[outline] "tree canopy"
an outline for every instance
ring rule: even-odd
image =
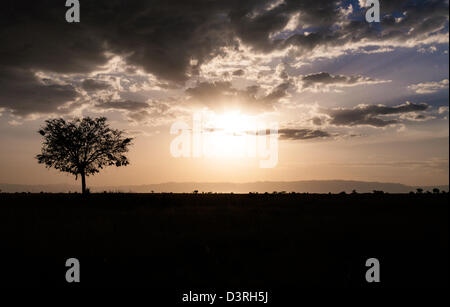
[[[82,179],[82,192],[86,193],[85,182],[85,176],[93,175],[105,167],[113,165],[118,167],[128,165],[129,161],[125,155],[132,140],[132,138],[123,137],[124,132],[116,129],[111,129],[107,123],[105,117],[95,118],[85,117],[87,118],[77,119],[71,121],[67,121],[61,118],[46,120],[46,125],[37,132],[44,137],[41,153],[36,156],[38,163],[44,164],[48,168],[52,168],[75,175],[77,180],[79,174]]]

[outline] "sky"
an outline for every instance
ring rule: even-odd
[[[65,1],[9,1],[1,6],[0,15],[0,183],[29,184],[74,183],[74,176],[40,166],[35,158],[40,151],[42,139],[37,131],[48,118],[107,117],[111,127],[125,130],[134,140],[128,156],[131,164],[125,167],[111,167],[88,179],[88,185],[130,185],[169,182],[230,182],[324,180],[338,179],[403,183],[410,185],[443,185],[449,182],[449,54],[449,2],[441,0],[417,1],[381,0],[381,19],[378,24],[365,21],[366,1],[296,0],[156,1],[80,0],[80,23],[67,23]],[[176,157],[171,148],[182,132],[174,127],[183,127],[193,143],[196,115],[202,119],[201,133],[209,137],[202,148],[215,149],[214,154],[194,156],[193,145],[186,156]],[[259,131],[267,134],[256,141],[277,152],[271,167],[261,167],[261,161],[267,158],[251,140]],[[255,145],[256,156],[245,151]]]

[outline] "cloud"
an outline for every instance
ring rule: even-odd
[[[116,101],[108,101],[95,104],[95,108],[99,110],[112,111],[120,111],[128,121],[133,125],[154,125],[154,126],[166,124],[174,119],[176,116],[181,114],[179,111],[172,107],[168,101],[153,101],[143,102],[128,100],[120,100]]]
[[[322,130],[306,128],[282,128],[278,129],[277,133],[280,140],[305,140],[325,138],[329,138],[338,135],[336,134],[331,134],[328,132]],[[271,129],[266,129],[258,132],[259,135],[268,135],[273,134],[274,131],[270,130]],[[247,134],[252,135],[256,135],[257,132],[253,131],[248,131]]]
[[[298,84],[300,91],[310,90],[315,92],[320,91],[330,91],[330,87],[348,87],[360,85],[375,84],[390,82],[390,80],[384,81],[361,76],[362,75],[354,75],[350,76],[340,75],[332,75],[326,72],[317,73],[300,76]]]
[[[431,46],[427,48],[423,47],[419,48],[417,51],[420,53],[433,53],[437,52],[437,50],[436,46]]]
[[[400,115],[400,119],[409,121],[414,122],[422,122],[434,119],[437,117],[432,115],[426,114],[421,114],[414,112],[410,112],[412,113],[407,113]]]
[[[325,131],[320,130],[306,129],[280,129],[278,132],[281,140],[304,140],[320,138],[328,138],[332,136],[331,134]]]
[[[444,114],[449,112],[449,107],[447,106],[442,106],[438,108],[438,113],[440,114]]]
[[[240,70],[237,70],[233,72],[233,76],[243,76],[245,73],[246,72],[242,69],[238,69]]]
[[[359,105],[351,109],[342,108],[328,109],[322,109],[322,113],[326,114],[330,117],[329,124],[337,126],[360,126],[364,125],[376,127],[385,127],[387,126],[401,123],[400,117],[392,118],[390,117],[392,116],[428,110],[429,105],[422,103],[417,104],[408,102],[407,103],[395,106],[375,105]]]
[[[119,56],[133,70],[153,75],[160,84],[184,84],[201,73],[203,66],[225,54],[225,50],[245,50],[250,59],[273,54],[288,54],[299,62],[320,57],[331,57],[342,54],[344,49],[362,53],[366,47],[375,47],[379,50],[398,46],[418,48],[430,44],[448,43],[448,1],[429,0],[425,1],[384,1],[383,6],[383,19],[380,27],[375,27],[364,20],[364,9],[342,5],[342,1],[324,0],[249,0],[209,1],[207,6],[203,1],[188,2],[183,0],[163,1],[112,1],[108,0],[86,1],[82,6],[82,23],[69,25],[64,18],[67,8],[58,1],[46,0],[22,2],[15,0],[0,10],[2,30],[0,37],[0,69],[3,75],[8,74],[13,70],[22,75],[19,79],[30,79],[37,70],[69,76],[84,74],[81,79],[91,73],[105,68],[115,56]],[[76,97],[77,93],[71,84],[40,84],[37,80],[34,86],[37,100],[48,101],[47,108],[29,103],[26,94],[2,94],[0,104],[22,114],[37,112],[55,112],[62,105]],[[251,97],[242,90],[234,93],[234,97],[246,97],[247,103],[266,110],[274,107],[272,101],[286,96],[285,83],[271,93],[259,91],[260,97]],[[81,84],[84,90],[93,92],[106,87],[88,79]],[[332,84],[336,86],[350,85],[372,81],[360,79],[354,83],[349,75],[350,80]],[[6,100],[15,96],[22,101],[13,106]],[[236,76],[242,75],[242,71],[232,67],[229,71]],[[245,76],[254,74],[251,68],[245,68]],[[21,86],[12,84],[17,78],[6,82],[12,88]],[[329,75],[330,79],[342,77]]]
[[[17,68],[6,68],[0,66],[0,108],[9,109],[14,115],[25,116],[32,114],[39,114],[56,112],[67,103],[74,101],[79,95],[75,88],[69,84],[60,84],[49,79],[40,79],[33,73],[29,71]]]
[[[132,123],[141,125],[143,124],[156,126],[161,125],[167,124],[172,121],[178,116],[182,114],[177,110],[171,107],[170,103],[163,101],[153,101],[148,103],[148,106],[145,108],[132,110],[126,114],[127,119]]]
[[[113,109],[117,110],[136,111],[140,111],[150,106],[149,105],[149,104],[145,102],[140,102],[132,101],[126,100],[128,101],[112,101],[101,103],[96,104],[95,107],[101,109]]]
[[[199,105],[206,106],[212,110],[229,109],[238,109],[252,113],[256,111],[272,111],[275,104],[281,99],[287,96],[287,91],[290,85],[288,82],[282,83],[274,87],[266,93],[261,93],[262,91],[259,86],[249,86],[244,89],[237,89],[232,86],[231,82],[225,81],[218,81],[216,82],[203,82],[199,83],[194,87],[188,88],[185,92],[188,96],[188,103],[195,105]]]
[[[321,126],[324,122],[322,118],[315,116],[317,117],[313,117],[311,120],[312,123],[316,126]]]
[[[111,85],[103,81],[99,81],[92,79],[86,79],[82,82],[81,87],[88,92],[103,90],[105,90],[111,88]]]
[[[391,44],[419,45],[449,33],[445,28],[448,22],[448,1],[391,1],[383,4],[383,28],[377,29],[361,18],[354,18],[354,14],[363,16],[365,8],[348,14],[339,14],[343,10],[342,1],[320,0],[286,0],[274,6],[274,1],[263,0],[233,1],[215,1],[197,5],[180,0],[167,2],[162,0],[125,2],[121,1],[100,0],[83,3],[83,21],[78,25],[66,23],[64,19],[66,7],[55,1],[12,3],[0,11],[3,33],[0,38],[1,54],[0,65],[10,65],[63,73],[89,72],[108,62],[108,54],[123,55],[128,63],[144,69],[160,78],[183,83],[196,72],[197,68],[222,53],[224,47],[238,47],[242,44],[249,46],[255,51],[264,53],[296,47],[301,55],[308,56],[319,47],[334,48],[360,44],[381,46]],[[401,19],[395,18],[393,14],[401,12]]]
[[[392,47],[388,47],[376,46],[374,47],[363,47],[356,51],[356,53],[368,54],[372,54],[385,53],[392,52],[396,50]]]
[[[446,89],[448,89],[449,85],[449,81],[448,79],[444,79],[444,80],[437,82],[427,82],[423,83],[415,84],[408,86],[408,89],[415,91],[418,94],[431,94]]]

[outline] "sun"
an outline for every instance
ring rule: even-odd
[[[215,124],[216,128],[221,129],[225,132],[231,134],[239,134],[246,133],[251,128],[250,125],[249,117],[243,114],[239,111],[232,111],[217,115],[214,120],[215,120]]]
[[[243,114],[238,110],[234,110],[219,114],[210,114],[205,122],[204,137],[204,149],[208,151],[210,156],[229,158],[235,158],[244,156],[249,145],[249,140],[251,136],[251,131],[256,131],[253,125],[254,121],[250,116]]]

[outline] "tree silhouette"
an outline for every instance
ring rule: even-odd
[[[114,165],[118,166],[125,166],[129,164],[128,158],[124,155],[128,150],[128,146],[131,145],[132,138],[126,138],[122,136],[123,132],[118,130],[109,128],[105,117],[94,118],[87,117],[66,122],[63,118],[46,120],[46,125],[37,132],[44,137],[41,153],[36,156],[38,163],[44,164],[48,168],[52,167],[60,171],[70,173],[76,176],[77,180],[79,174],[82,180],[82,193],[86,194],[86,176],[93,175],[106,166]]]

